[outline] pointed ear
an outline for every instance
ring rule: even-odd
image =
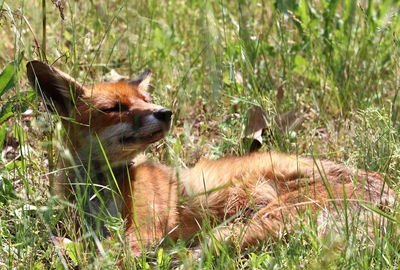
[[[137,86],[138,89],[140,93],[144,96],[148,97],[150,96],[147,92],[150,84],[152,72],[150,69],[147,69],[141,73],[136,79],[128,82],[130,84]]]
[[[43,62],[34,60],[27,63],[27,75],[31,86],[43,96],[47,104],[50,109],[53,102],[59,112],[60,113],[67,113],[71,105],[73,105],[77,97],[83,95],[84,91],[84,87],[75,80],[65,73]]]

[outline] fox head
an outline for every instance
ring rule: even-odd
[[[80,160],[103,160],[107,158],[110,164],[129,161],[137,154],[142,151],[150,144],[163,138],[170,127],[172,112],[164,107],[153,104],[150,96],[147,92],[151,77],[151,70],[145,70],[137,79],[130,81],[122,81],[115,83],[103,83],[91,85],[83,85],[63,72],[45,63],[38,61],[32,61],[27,64],[27,74],[29,81],[32,86],[46,102],[47,106],[51,111],[60,115],[68,135],[67,142],[72,154],[78,155]]]

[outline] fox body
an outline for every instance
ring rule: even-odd
[[[27,66],[27,72],[30,83],[41,93],[51,109],[61,115],[68,135],[65,141],[68,151],[59,162],[60,168],[80,164],[79,169],[60,174],[51,185],[51,192],[66,197],[70,193],[81,192],[91,198],[86,201],[85,210],[95,215],[117,216],[121,214],[126,221],[126,237],[134,254],[138,254],[145,248],[168,236],[174,239],[189,237],[197,233],[206,217],[214,228],[212,236],[221,241],[234,241],[243,247],[254,244],[269,237],[276,237],[285,229],[290,232],[300,222],[299,213],[310,210],[319,225],[328,224],[328,220],[335,220],[346,211],[356,211],[365,217],[363,204],[379,206],[393,204],[395,193],[385,185],[382,174],[349,168],[333,162],[271,152],[255,153],[240,157],[227,157],[216,160],[201,159],[193,168],[179,170],[159,164],[144,163],[131,165],[131,160],[149,145],[163,138],[170,126],[172,112],[166,108],[153,104],[147,91],[151,72],[146,70],[135,80],[84,86],[59,70],[40,61],[30,61]],[[90,186],[77,191],[75,184],[83,182],[83,171],[89,176]],[[95,191],[97,186],[109,186],[108,188]],[[99,197],[104,190],[101,206]],[[106,229],[100,224],[101,229],[106,233]]]

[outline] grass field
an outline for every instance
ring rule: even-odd
[[[63,254],[49,242],[49,237],[64,231],[73,231],[73,218],[61,218],[62,207],[48,194],[49,179],[54,171],[54,158],[61,147],[57,139],[62,133],[59,123],[44,112],[44,107],[27,83],[25,63],[33,59],[45,59],[87,84],[110,78],[112,69],[123,75],[133,76],[148,67],[153,70],[153,95],[155,102],[172,109],[174,113],[173,127],[168,137],[147,151],[148,156],[172,166],[191,166],[202,157],[215,158],[231,154],[243,154],[249,151],[249,145],[245,139],[248,112],[251,108],[262,107],[267,125],[264,131],[262,150],[273,150],[330,159],[355,167],[382,172],[390,186],[396,191],[400,191],[400,3],[394,0],[268,1],[243,0],[191,1],[118,0],[80,1],[73,0],[53,1],[64,5],[61,11],[50,1],[0,0],[0,70],[4,70],[0,77],[0,239],[0,269],[113,269],[116,261],[121,260],[132,269],[168,269],[181,265],[195,269],[398,269],[400,265],[400,241],[395,231],[400,222],[397,207],[387,217],[391,222],[373,238],[351,234],[320,236],[312,226],[307,226],[277,241],[268,240],[257,247],[246,250],[222,245],[216,255],[206,251],[206,256],[198,261],[190,261],[188,245],[182,241],[158,247],[136,259],[130,257],[126,247],[117,243],[103,252],[95,237],[87,235],[77,244],[70,244]],[[207,234],[208,228],[204,228],[202,234]]]

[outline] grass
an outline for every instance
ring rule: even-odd
[[[251,0],[219,1],[134,1],[122,0],[79,1],[65,0],[64,21],[58,9],[49,1],[12,1],[2,0],[0,4],[0,69],[6,68],[0,78],[0,146],[2,150],[0,160],[0,269],[42,269],[71,267],[112,269],[116,260],[122,257],[133,268],[168,269],[183,263],[194,268],[307,269],[399,269],[400,247],[395,231],[399,221],[396,210],[390,217],[396,221],[386,226],[386,233],[378,233],[373,240],[364,235],[361,239],[351,234],[319,236],[311,226],[304,226],[293,235],[287,235],[274,242],[268,240],[258,247],[243,251],[222,245],[218,257],[207,251],[204,260],[189,263],[187,244],[182,242],[161,246],[136,259],[127,257],[126,246],[115,244],[100,257],[95,239],[89,235],[79,244],[70,244],[64,256],[47,239],[60,233],[57,228],[72,232],[74,225],[72,218],[60,218],[60,206],[47,194],[49,179],[55,170],[53,157],[60,147],[55,139],[62,134],[59,123],[51,120],[28,85],[24,67],[27,60],[45,58],[86,84],[102,81],[113,68],[123,75],[137,74],[147,67],[154,71],[153,95],[156,102],[175,111],[173,129],[167,138],[147,151],[148,156],[174,166],[191,166],[201,157],[215,158],[231,154],[242,154],[249,151],[244,139],[248,109],[258,105],[265,111],[268,124],[263,136],[264,144],[262,148],[330,159],[353,166],[385,173],[387,181],[395,190],[399,190],[400,176],[400,61],[400,3],[391,0],[371,1],[257,1]],[[296,127],[284,123],[288,112],[303,123]],[[44,28],[43,6],[46,14]],[[201,234],[208,234],[205,227]]]

